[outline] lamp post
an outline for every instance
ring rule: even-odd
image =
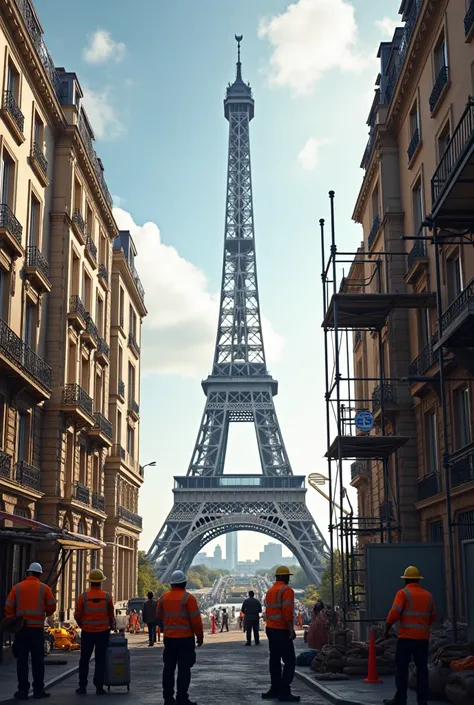
[[[140,474],[143,478],[144,476],[144,470],[145,468],[150,466],[152,467],[156,466],[156,461],[152,461],[144,465],[140,465]]]

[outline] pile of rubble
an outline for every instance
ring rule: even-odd
[[[368,669],[369,647],[368,642],[359,642],[350,640],[350,643],[342,643],[340,639],[338,643],[328,644],[320,651],[311,664],[311,669],[319,675],[330,673],[337,674],[342,674],[346,676],[366,676]],[[381,638],[376,640],[375,646],[376,650],[376,662],[380,675],[389,675],[395,673],[395,651],[397,639],[393,638],[386,639]]]

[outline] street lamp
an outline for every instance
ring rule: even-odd
[[[144,476],[144,470],[145,468],[150,466],[152,467],[156,466],[156,461],[152,461],[144,465],[140,465],[140,473],[143,478]]]

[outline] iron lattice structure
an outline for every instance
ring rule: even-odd
[[[148,552],[155,564],[161,580],[166,582],[175,569],[187,570],[196,554],[211,540],[229,531],[253,530],[279,540],[292,551],[312,581],[319,582],[328,554],[327,545],[305,504],[305,478],[293,475],[276,414],[273,398],[279,387],[267,370],[261,323],[256,262],[250,154],[249,124],[254,115],[254,102],[250,87],[242,79],[240,56],[240,38],[236,37],[238,44],[237,78],[228,88],[224,104],[225,116],[229,123],[229,131],[225,242],[219,320],[212,373],[202,384],[207,399],[197,439],[186,477],[175,477],[174,506]],[[263,475],[223,475],[230,422],[254,423]]]

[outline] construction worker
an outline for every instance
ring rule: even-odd
[[[56,610],[56,600],[49,586],[41,582],[40,578],[43,572],[42,567],[39,563],[33,561],[28,568],[26,579],[15,585],[9,594],[5,606],[5,618],[13,621],[16,617],[23,621],[21,627],[15,634],[14,651],[17,661],[17,668],[18,688],[14,695],[16,700],[27,700],[30,686],[28,659],[31,652],[31,658],[33,681],[33,695],[35,699],[47,698],[51,694],[44,691],[44,630],[45,616],[52,616]]]
[[[95,649],[95,665],[93,682],[96,689],[96,695],[105,695],[104,684],[106,661],[106,655],[109,639],[109,633],[114,627],[115,612],[113,602],[109,594],[103,590],[101,584],[107,579],[101,569],[93,569],[89,574],[90,589],[80,595],[77,601],[74,617],[81,629],[81,651],[79,665],[79,686],[75,692],[80,695],[87,695],[89,664],[90,659]]]
[[[384,705],[405,705],[407,701],[407,693],[409,664],[413,655],[417,671],[417,695],[418,705],[426,705],[428,697],[429,685],[428,662],[430,629],[436,618],[435,604],[432,594],[419,585],[419,581],[423,579],[417,567],[409,565],[401,577],[405,582],[405,588],[398,591],[386,621],[384,637],[388,637],[391,629],[395,623],[399,622],[398,635],[396,650],[396,693],[394,699],[384,699]]]
[[[171,590],[160,597],[157,604],[157,619],[159,626],[163,629],[164,641],[163,661],[164,665],[162,681],[163,685],[163,696],[165,705],[190,705],[197,705],[189,700],[188,691],[191,679],[191,670],[196,661],[195,646],[201,647],[203,643],[203,628],[200,612],[195,597],[186,591],[187,577],[182,571],[178,570],[172,573],[170,581]],[[174,697],[175,685],[175,672],[177,666],[178,672],[176,687],[176,702]]]
[[[287,566],[279,566],[275,572],[276,583],[267,591],[265,600],[266,610],[266,631],[270,651],[269,664],[271,684],[269,691],[261,695],[264,700],[277,699],[281,702],[299,702],[301,697],[291,694],[291,684],[294,677],[296,662],[296,656],[293,642],[296,637],[294,626],[294,591],[289,585],[291,573]],[[282,672],[281,664],[282,660],[284,665]]]

